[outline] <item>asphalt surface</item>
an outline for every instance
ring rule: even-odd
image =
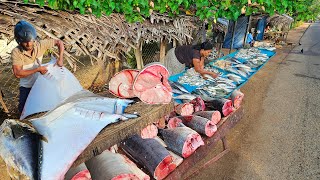
[[[266,180],[273,179],[277,180],[292,179],[320,179],[320,22],[314,23],[305,31],[306,27],[295,32],[291,33],[291,40],[298,44],[288,54],[287,50],[280,50],[277,56],[256,74],[254,78],[244,86],[242,90],[245,94],[245,100],[244,104],[245,112],[245,116],[235,128],[231,131],[227,137],[229,140],[230,152],[218,161],[202,169],[199,174],[191,176],[191,179],[243,179]],[[301,45],[298,45],[299,37],[303,34],[300,41]]]

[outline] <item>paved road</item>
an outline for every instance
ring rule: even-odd
[[[217,162],[202,170],[200,174],[191,178],[194,179],[252,179],[256,180],[263,179],[273,179],[277,180],[292,179],[320,179],[320,23],[315,23],[310,26],[301,39],[301,46],[297,46],[284,58],[281,57],[281,53],[264,68],[243,89],[247,99],[244,104],[246,116],[242,120],[229,134],[228,138],[230,141],[231,151]],[[297,40],[299,33],[290,37]]]

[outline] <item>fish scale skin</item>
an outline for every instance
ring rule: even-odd
[[[37,180],[39,175],[38,168],[37,163],[38,165],[38,153],[40,141],[40,136],[36,133],[34,129],[28,125],[14,120],[5,120],[0,128],[0,155],[5,162],[7,166],[11,167],[30,178],[32,180]],[[15,139],[13,136],[11,127],[13,125],[17,125],[21,126],[23,131],[23,135]]]
[[[171,156],[170,154],[157,140],[153,139],[143,139],[138,135],[134,135],[129,138],[121,142],[121,147],[128,153],[136,160],[141,164],[143,164],[150,173],[151,174],[155,176],[155,173],[156,169],[162,162],[166,157]]]

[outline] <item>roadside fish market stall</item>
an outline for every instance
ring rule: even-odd
[[[233,91],[239,89],[256,73],[276,54],[275,52],[260,48],[252,48],[248,49],[241,49],[232,53],[228,55],[212,61],[205,66],[205,69],[219,74],[218,78],[214,79],[208,75],[206,80],[198,73],[193,70],[195,69],[188,69],[181,73],[172,76],[168,79],[173,82],[177,82],[181,84],[189,93],[199,95],[204,99],[215,98],[215,97],[228,98],[230,97]],[[174,96],[178,96],[178,94],[174,94]]]

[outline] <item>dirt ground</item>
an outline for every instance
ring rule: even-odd
[[[249,81],[241,90],[246,94],[244,101],[243,106],[245,110],[245,114],[243,118],[237,126],[229,132],[228,139],[233,144],[229,144],[232,150],[226,155],[222,158],[227,162],[238,161],[243,158],[247,158],[247,161],[252,161],[252,167],[247,171],[260,171],[262,170],[258,162],[255,162],[254,157],[252,157],[248,154],[244,157],[239,157],[235,152],[243,147],[250,143],[249,141],[234,143],[236,139],[246,139],[255,131],[257,126],[261,125],[262,122],[256,121],[264,110],[261,105],[261,103],[267,95],[267,92],[270,84],[274,79],[279,67],[279,63],[281,63],[287,56],[289,52],[294,46],[288,46],[288,47],[277,50],[277,55],[269,61],[267,65],[264,67],[252,78]],[[215,179],[217,178],[212,177],[213,175],[218,177],[217,179],[238,179],[239,178],[230,178],[231,176],[225,177],[225,172],[217,172],[213,173],[209,171],[216,170],[220,170],[224,168],[215,167],[219,165],[219,161],[211,165],[213,168],[206,168],[201,170],[199,174],[194,174],[189,178],[194,179]],[[304,25],[294,30],[290,31],[288,38],[288,42],[292,42],[298,44],[299,39],[308,26],[308,24],[304,24]],[[10,180],[7,174],[6,169],[4,163],[0,158],[0,180]],[[205,161],[210,159],[215,155],[217,150],[221,149],[221,147],[215,149],[214,153],[210,154],[208,157],[198,164],[197,163],[197,167],[201,166]],[[236,174],[236,167],[233,167],[234,164],[230,163],[230,167],[227,168],[230,174]],[[217,146],[221,146],[220,144]]]

